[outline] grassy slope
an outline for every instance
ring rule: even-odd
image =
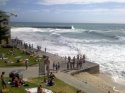
[[[16,55],[14,55],[8,54],[10,49],[12,48],[0,48],[0,54],[4,53],[5,57],[5,58],[9,58],[6,60],[12,61],[10,62],[15,62],[12,64],[8,64],[4,63],[5,60],[1,60],[0,58],[0,67],[9,66],[24,66],[24,60],[28,58],[29,60],[29,64],[30,66],[36,64],[37,64],[36,59],[35,57],[32,57],[23,53],[22,51],[16,48],[14,48]],[[19,57],[17,56],[21,56],[20,60],[21,58],[21,62],[20,63],[16,63],[17,58],[14,57]]]
[[[51,90],[55,93],[76,93],[77,89],[76,89],[73,87],[69,85],[58,79],[53,80],[55,81],[55,85],[50,87],[48,86],[45,87],[45,85],[43,84],[41,84],[46,88]],[[27,87],[22,87],[18,88],[14,87],[10,87],[8,84],[7,90],[10,90],[7,92],[3,92],[6,93],[26,93],[25,88],[30,88],[37,87],[40,83],[41,82],[43,81],[43,78],[33,78],[35,79],[30,79],[28,82],[29,86]],[[0,90],[2,88],[0,83]]]
[[[8,55],[8,50],[9,52],[10,48],[0,48],[0,54],[3,53],[5,54],[5,58],[6,56],[10,62],[11,61],[16,62],[16,58],[14,57],[21,56],[21,60],[26,59],[28,58],[29,60],[29,65],[33,65],[37,63],[35,60],[37,60],[33,57],[30,57],[30,56],[23,53],[18,49],[14,48],[15,52],[16,50],[16,55]],[[58,79],[55,79],[55,85],[51,87],[46,86],[46,88],[51,90],[55,93],[76,93],[76,89],[73,87],[69,85]],[[33,78],[35,79],[30,79],[28,83],[30,85],[27,87],[22,87],[18,88],[14,87],[10,87],[9,84],[7,89],[10,91],[6,92],[3,93],[26,93],[25,88],[36,87],[40,84],[41,81],[43,81],[43,78]],[[4,63],[5,62],[0,59],[0,67],[15,66],[24,66],[23,62],[22,64],[23,61],[19,63],[8,64]],[[2,88],[1,86],[1,82],[0,85],[0,89]],[[8,79],[7,80],[8,82]]]
[[[55,93],[76,93],[77,89],[71,86],[60,80],[56,78],[55,77],[54,83],[55,81],[55,85],[50,87],[46,86],[46,88],[51,90]],[[42,79],[38,78],[40,79],[37,78],[35,78],[34,77],[33,82],[39,84],[38,82],[43,81],[43,77]],[[43,86],[45,86],[44,84]]]

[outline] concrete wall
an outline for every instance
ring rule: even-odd
[[[71,75],[79,74],[79,73],[83,72],[87,72],[91,74],[96,74],[100,72],[100,68],[98,64],[95,63],[95,65],[87,68],[85,69],[78,70],[71,73]]]

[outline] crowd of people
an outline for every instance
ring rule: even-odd
[[[37,45],[35,50],[35,48],[34,48],[33,44],[29,44],[25,42],[22,42],[24,41],[17,39],[19,38],[16,38],[11,40],[12,42],[12,46],[14,47],[23,49],[25,53],[30,54],[34,54],[40,51],[41,51],[41,46]],[[47,49],[45,46],[45,54],[47,50]]]
[[[17,73],[12,72],[14,73],[10,73],[9,77],[10,77],[11,80],[7,83],[4,76],[5,74],[5,72],[2,72],[0,77],[1,81],[1,84],[3,89],[7,88],[7,84],[10,84],[10,86],[15,87],[20,87],[26,84],[24,83],[26,82],[24,82],[22,77]]]
[[[18,39],[19,38],[15,38],[15,39],[10,40],[12,41],[12,45],[13,47],[17,47],[20,48],[21,47],[25,49],[33,49],[33,44],[29,44],[24,42],[23,44],[23,41]]]
[[[71,57],[69,55],[67,59],[67,57],[65,57],[65,62],[67,62],[67,67],[68,71],[70,68],[71,70],[74,69],[80,69],[84,66],[82,66],[84,62],[85,64],[86,60],[84,59],[86,59],[84,54],[83,56],[77,55],[77,57],[74,56],[71,60]]]
[[[59,72],[58,71],[60,68],[60,63],[59,62],[57,63],[53,62],[53,71]]]
[[[10,85],[14,87],[20,87],[24,85],[25,83],[22,78],[21,78],[18,76],[13,75],[11,78],[12,78]]]

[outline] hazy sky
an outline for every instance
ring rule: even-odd
[[[14,13],[18,15],[18,17],[11,17],[11,20],[14,21],[19,21],[42,22],[74,22],[87,23],[85,22],[92,23],[90,22],[99,23],[125,23],[125,0],[0,0],[0,10],[3,10]]]

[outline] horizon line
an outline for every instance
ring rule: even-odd
[[[63,23],[76,24],[82,24],[86,23],[91,24],[125,24],[125,23],[118,23],[106,22],[43,22],[37,21],[39,22],[35,21],[10,21],[10,23]]]

